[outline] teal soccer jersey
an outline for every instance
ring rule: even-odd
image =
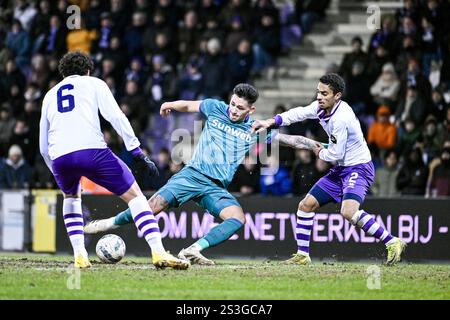
[[[228,115],[229,107],[225,102],[212,99],[206,99],[201,102],[200,109],[201,113],[205,116],[206,122],[204,127],[194,154],[188,165],[199,171],[209,177],[220,181],[224,187],[228,186],[232,180],[235,172],[245,156],[256,143],[258,138],[257,135],[250,135],[250,129],[254,121],[248,118],[240,122],[232,122]]]

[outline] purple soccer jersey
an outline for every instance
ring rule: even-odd
[[[330,202],[340,202],[351,199],[362,203],[375,177],[375,172],[371,157],[370,151],[364,138],[359,121],[351,108],[346,102],[339,100],[334,105],[329,115],[325,115],[325,110],[321,109],[316,100],[307,107],[300,107],[289,110],[276,117],[276,124],[285,126],[308,119],[318,119],[329,138],[329,147],[319,151],[318,158],[327,162],[338,163],[332,169],[313,186],[309,192],[318,202],[321,207]],[[350,219],[351,223],[363,229],[365,233],[378,239],[388,246],[397,241],[390,233],[377,223],[371,215],[362,210],[357,210]],[[314,212],[304,211],[299,207],[297,214],[296,239],[298,248],[297,253],[302,256],[309,256],[309,247],[311,232],[313,226]],[[295,263],[305,264],[307,260],[297,261],[295,256],[288,261]],[[391,258],[391,263],[396,259]]]
[[[120,196],[128,190],[135,181],[135,179],[130,170],[121,159],[114,155],[108,147],[104,149],[89,149],[72,152],[57,158],[53,162],[52,166],[55,179],[59,187],[64,193],[73,195],[77,193],[79,186],[81,177],[84,176],[99,185]]]

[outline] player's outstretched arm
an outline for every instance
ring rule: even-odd
[[[255,120],[252,125],[250,132],[251,134],[255,133],[257,134],[265,130],[272,128],[277,128],[281,126],[287,126],[293,123],[300,122],[306,119],[317,119],[317,102],[314,102],[309,105],[305,107],[297,107],[277,115],[272,118],[264,120]]]
[[[170,113],[173,110],[181,112],[198,112],[200,111],[200,107],[201,101],[192,101],[182,100],[178,100],[176,101],[170,102],[166,102],[161,105],[160,111],[160,115],[163,117],[167,117]]]
[[[255,120],[251,127],[250,132],[251,134],[255,133],[257,134],[261,132],[270,128],[274,127],[276,124],[275,120],[271,118],[272,119],[262,120]]]
[[[311,150],[313,151],[318,148],[323,148],[324,146],[323,144],[314,140],[298,135],[292,135],[282,134],[280,133],[275,136],[275,140],[278,140],[281,146],[282,145],[292,147],[298,149],[302,149]]]

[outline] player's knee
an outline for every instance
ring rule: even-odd
[[[219,216],[224,221],[231,218],[235,219],[239,221],[243,224],[246,222],[245,215],[242,208],[239,206],[235,205],[231,205],[221,210]]]
[[[235,219],[239,221],[243,224],[247,223],[246,222],[246,219],[244,214],[242,213],[236,213],[232,215],[228,218],[232,219],[231,218]]]
[[[356,213],[357,209],[351,208],[342,208],[341,211],[342,216],[347,220],[350,221],[354,215]]]
[[[348,199],[350,200],[344,200],[342,204],[341,210],[341,214],[343,215],[346,220],[350,221],[358,210],[359,210],[360,204],[359,202],[352,199]]]
[[[130,195],[134,197],[142,196],[143,194],[140,188],[137,184],[138,183],[134,183],[130,188],[128,191],[129,193],[130,191]]]
[[[124,201],[128,203],[130,201],[135,198],[139,196],[143,196],[143,194],[136,182],[125,192],[125,193],[120,196]]]
[[[304,198],[299,204],[298,210],[305,212],[311,212],[315,211],[318,207],[314,201],[309,200],[306,198]]]

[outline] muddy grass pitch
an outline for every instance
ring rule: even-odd
[[[412,264],[402,263],[395,267],[386,267],[380,264],[336,263],[313,262],[311,266],[286,266],[277,261],[243,260],[216,260],[217,266],[203,266],[193,265],[186,271],[168,270],[156,270],[147,258],[139,258],[125,257],[119,264],[109,265],[92,259],[93,268],[86,270],[73,269],[71,257],[43,255],[0,254],[0,299],[139,299],[162,300],[217,300],[242,299],[257,300],[364,299],[450,299],[450,265]]]

